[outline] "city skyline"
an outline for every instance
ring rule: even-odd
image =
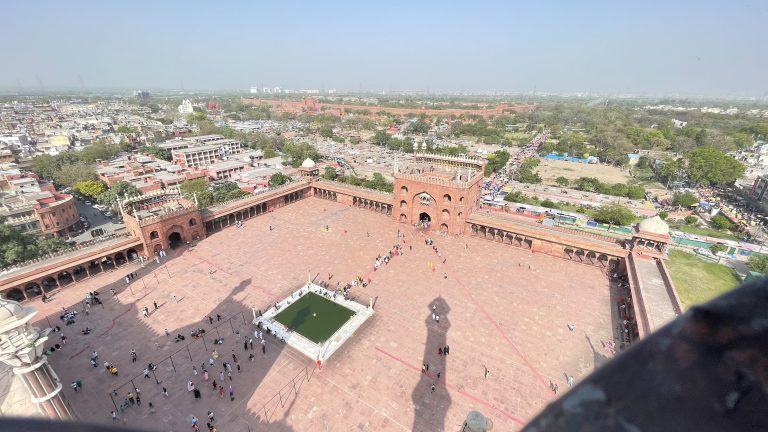
[[[351,3],[278,5],[232,2],[209,9],[207,3],[164,3],[141,7],[83,1],[65,6],[51,2],[42,8],[19,2],[5,3],[0,9],[15,18],[0,30],[3,39],[16,41],[5,46],[6,67],[0,70],[0,87],[10,89],[81,88],[133,88],[247,91],[252,86],[379,92],[419,91],[435,93],[462,92],[631,94],[640,96],[761,97],[768,93],[762,74],[768,62],[759,52],[768,32],[760,23],[768,14],[768,5],[755,2],[733,2],[723,6],[714,2],[645,3],[634,8],[606,2],[555,5],[487,3],[478,4],[392,3],[386,9]]]

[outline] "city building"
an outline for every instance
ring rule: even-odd
[[[203,141],[196,141],[190,144],[185,148],[180,148],[171,152],[172,157],[175,164],[186,167],[197,167],[206,166],[214,163],[219,160],[226,160],[228,156],[241,153],[242,147],[239,141],[223,138],[212,138],[209,136]]]
[[[179,106],[177,111],[181,114],[190,114],[194,111],[193,106],[190,100],[184,100]]]
[[[395,183],[394,187],[396,204],[393,216],[399,223],[420,224],[427,226],[434,226],[439,232],[454,235],[463,234],[467,216],[475,210],[480,196],[485,164],[485,160],[463,157],[449,157],[426,154],[416,154],[412,162],[395,165],[394,170]]]
[[[237,177],[249,167],[249,164],[245,162],[234,160],[229,160],[225,161],[217,162],[204,167],[209,179],[214,180],[230,180]]]
[[[134,154],[119,157],[110,161],[101,161],[97,169],[98,178],[110,187],[121,181],[129,183],[145,193],[177,185],[188,180],[207,177],[205,171],[196,169],[190,169],[147,155],[135,155]]]
[[[65,237],[71,233],[77,232],[81,227],[79,214],[72,196],[57,192],[52,184],[39,181],[37,177],[31,174],[23,173],[17,170],[0,171],[0,217],[4,218],[6,224],[27,233]]]

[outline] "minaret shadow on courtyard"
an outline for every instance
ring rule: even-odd
[[[207,313],[214,317],[221,312],[222,321],[210,324],[201,320],[175,328],[169,326],[168,350],[157,350],[150,344],[134,345],[124,337],[129,332],[131,341],[165,340],[166,336],[158,333],[139,317],[145,304],[152,305],[148,298],[159,293],[167,298],[170,294],[167,280],[161,280],[159,285],[150,285],[147,277],[148,290],[135,281],[132,285],[135,295],[129,295],[130,288],[120,279],[98,289],[111,314],[122,311],[114,322],[101,318],[102,306],[93,306],[89,317],[81,316],[75,326],[64,327],[57,313],[38,319],[35,324],[45,327],[59,323],[71,337],[65,349],[51,357],[52,364],[59,366],[62,382],[78,412],[90,412],[94,410],[108,414],[114,408],[110,395],[118,405],[134,387],[140,387],[145,407],[132,406],[124,412],[119,412],[120,417],[126,416],[130,426],[141,428],[153,427],[156,431],[166,427],[178,428],[193,412],[200,418],[201,408],[195,408],[192,393],[183,390],[186,380],[193,380],[202,393],[202,399],[208,408],[222,413],[229,408],[228,388],[231,382],[234,389],[235,403],[252,398],[286,347],[283,343],[264,332],[264,337],[267,341],[267,355],[262,355],[259,339],[254,338],[255,361],[249,363],[248,352],[243,350],[242,336],[254,337],[250,304],[267,307],[268,299],[242,297],[244,291],[254,283],[250,277],[234,284],[225,298],[211,305]],[[265,423],[264,404],[273,394],[268,393],[252,408],[243,407],[228,417],[243,431],[247,429],[293,431],[286,421],[295,400],[296,394],[284,395],[280,405],[267,407],[271,418]],[[99,364],[92,375],[79,374],[63,364],[84,356],[101,346]],[[232,382],[226,376],[222,384],[219,375],[224,360],[232,363],[231,352],[233,348],[243,369],[243,374],[233,370]],[[151,401],[160,410],[169,409],[178,413],[171,423],[146,415],[146,404]],[[103,373],[101,363],[106,360],[116,364],[120,370],[118,378]],[[67,384],[82,378],[90,396],[72,392]],[[143,377],[141,371],[150,362],[158,367],[148,380]],[[136,365],[132,364],[125,354],[135,347],[139,352],[139,359]],[[214,367],[209,367],[207,362],[214,348],[221,354]],[[224,386],[225,394],[222,399],[212,388],[213,379]],[[204,340],[191,337],[190,332],[199,328],[205,329]],[[210,380],[204,383],[200,369],[203,363],[210,372]],[[75,331],[87,326],[92,329],[92,334],[87,336],[76,335]],[[186,336],[186,340],[173,344],[173,337],[178,334]],[[111,298],[110,287],[117,291],[120,301],[116,302]],[[81,303],[66,305],[65,310],[81,309]],[[213,338],[224,337],[224,345],[213,345]],[[172,299],[158,302],[160,312]],[[166,398],[162,394],[162,387],[167,387],[170,395]],[[198,375],[192,375],[192,366],[198,367]],[[86,421],[94,421],[94,416],[88,415]]]
[[[415,414],[413,426],[411,430],[415,432],[438,431],[445,430],[445,421],[448,410],[451,404],[451,398],[446,388],[445,383],[448,375],[446,355],[439,355],[438,349],[442,350],[448,343],[447,336],[450,325],[449,314],[450,308],[444,298],[438,296],[428,304],[425,313],[425,323],[427,330],[427,337],[425,343],[422,363],[429,366],[427,371],[423,370],[419,381],[412,393]],[[439,317],[439,322],[433,319],[433,305],[435,315]],[[433,384],[435,388],[434,393],[432,389]]]

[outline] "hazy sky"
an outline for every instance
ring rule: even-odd
[[[292,88],[391,90],[475,90],[707,95],[768,95],[768,0],[622,1],[556,0],[483,2],[479,1],[294,1],[57,1],[5,0],[0,3],[0,55],[0,87],[39,88],[38,78],[46,87],[83,85],[87,87],[219,89],[246,89],[254,84]]]

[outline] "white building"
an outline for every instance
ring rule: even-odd
[[[191,114],[193,111],[193,106],[190,100],[184,100],[179,106],[177,111],[181,114]]]
[[[258,92],[258,87],[250,87],[249,92],[249,93],[253,94],[257,94],[259,91]]]

